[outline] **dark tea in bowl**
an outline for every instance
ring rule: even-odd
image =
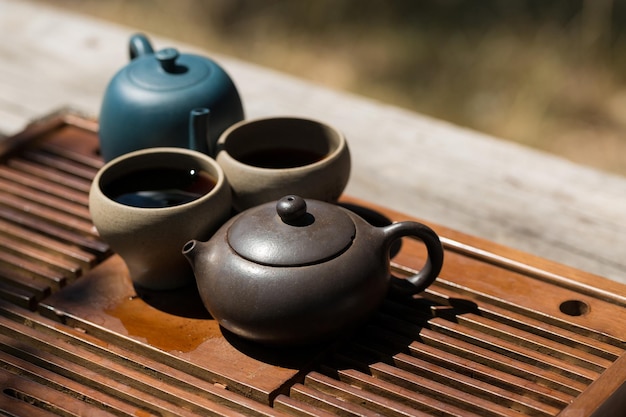
[[[289,148],[277,148],[275,149],[267,149],[244,153],[237,158],[242,163],[256,167],[274,169],[281,169],[298,167],[312,164],[321,160],[327,155],[305,149]]]
[[[227,176],[233,192],[233,206],[238,212],[277,199],[286,194],[298,194],[304,197],[330,202],[336,201],[345,189],[350,175],[351,161],[347,142],[343,134],[332,126],[315,120],[293,117],[275,117],[238,122],[225,131],[218,140],[216,159]]]
[[[190,202],[201,197],[212,190],[216,184],[216,180],[206,172],[197,168],[151,168],[132,172],[113,181],[103,186],[103,192],[112,199],[120,203],[137,207],[154,208],[171,207]]]
[[[98,171],[92,184],[89,197],[89,207],[93,222],[100,235],[124,261],[134,284],[148,289],[159,290],[172,289],[193,282],[193,275],[185,259],[180,253],[180,247],[193,236],[210,237],[229,217],[232,209],[230,187],[222,169],[212,158],[199,152],[180,148],[151,148],[129,153],[110,161]]]

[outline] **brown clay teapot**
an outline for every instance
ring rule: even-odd
[[[193,268],[201,298],[209,312],[224,328],[241,337],[265,344],[278,345],[303,344],[320,341],[362,321],[378,308],[390,287],[411,294],[421,292],[435,280],[442,266],[443,250],[439,238],[433,230],[420,223],[408,221],[381,227],[372,226],[358,215],[340,206],[290,195],[279,200],[251,208],[230,219],[206,242],[191,240],[184,245],[183,252]],[[421,240],[427,248],[428,260],[419,273],[406,279],[390,276],[389,253],[391,245],[403,236],[412,236]]]

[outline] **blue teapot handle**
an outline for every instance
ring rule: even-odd
[[[405,279],[391,276],[391,291],[400,294],[416,294],[423,291],[434,282],[442,268],[444,255],[443,247],[438,236],[432,229],[425,225],[417,222],[409,221],[405,221],[392,224],[384,227],[383,232],[385,236],[385,240],[390,247],[393,242],[405,236],[410,236],[422,241],[426,247],[428,256],[425,264],[418,273]]]
[[[144,34],[138,33],[133,35],[130,39],[129,44],[129,51],[130,59],[132,60],[140,56],[148,54],[153,54],[154,50],[148,38]]]

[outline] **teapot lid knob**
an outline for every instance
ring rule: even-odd
[[[284,223],[291,224],[297,223],[306,214],[307,210],[306,201],[302,197],[294,195],[289,195],[280,199],[276,204],[276,210],[279,216]]]
[[[169,73],[173,73],[176,72],[176,61],[179,57],[179,53],[177,49],[173,48],[166,48],[158,51],[155,56],[159,62],[164,70]]]

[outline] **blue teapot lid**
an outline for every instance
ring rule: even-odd
[[[212,70],[209,59],[200,56],[189,54],[179,54],[178,50],[174,48],[165,48],[153,54],[146,54],[132,60],[128,68],[128,76],[131,82],[142,88],[157,91],[175,90],[189,87],[200,83],[208,77]]]

